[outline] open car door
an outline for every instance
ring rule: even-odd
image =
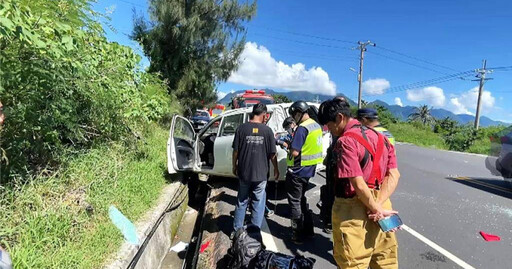
[[[174,115],[171,124],[170,132],[167,147],[168,170],[169,174],[173,174],[177,172],[188,171],[200,171],[199,162],[199,157],[196,140],[196,135],[192,124],[185,118],[178,115]]]

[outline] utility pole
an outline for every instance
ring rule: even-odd
[[[474,128],[478,130],[479,128],[480,115],[481,105],[481,98],[483,91],[484,84],[486,80],[490,80],[492,78],[486,78],[486,74],[488,73],[492,73],[492,70],[487,70],[486,67],[486,60],[483,60],[483,64],[481,69],[477,69],[476,71],[477,73],[476,77],[480,79],[472,81],[479,81],[479,90],[477,102],[476,114],[475,119]]]
[[[370,45],[371,46],[376,46],[376,44],[368,40],[369,41],[364,42],[358,41],[358,47],[357,47],[360,51],[360,65],[358,77],[359,86],[358,101],[358,108],[361,108],[362,102],[362,87],[363,71],[364,53],[367,49],[366,50],[366,46]]]

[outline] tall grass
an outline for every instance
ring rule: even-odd
[[[136,220],[155,203],[165,183],[167,130],[151,124],[146,130],[143,139],[135,146],[127,146],[120,141],[96,148],[69,161],[67,166],[51,176],[39,176],[12,189],[0,189],[0,243],[11,253],[15,268],[99,268],[111,254],[117,250],[122,241],[122,236],[111,223],[108,217],[108,207],[113,204],[132,220]]]
[[[434,148],[441,149],[446,149],[448,148],[441,136],[435,133],[428,127],[422,126],[420,124],[416,124],[401,122],[396,123],[391,123],[387,125],[388,129],[393,135],[397,141],[410,143],[421,146]]]

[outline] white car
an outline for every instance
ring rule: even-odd
[[[249,114],[253,108],[240,108],[238,109],[230,110],[223,113],[212,120],[202,129],[196,134],[190,121],[183,117],[175,115],[172,120],[167,146],[168,172],[172,174],[179,172],[189,171],[193,172],[226,177],[235,177],[232,171],[232,144],[237,127],[249,120]],[[288,117],[288,109],[291,103],[285,104],[273,104],[267,106],[270,117],[267,124],[275,134],[283,134],[287,132],[281,127],[284,119]],[[277,155],[280,173],[280,180],[284,180],[287,167],[286,162],[287,152],[277,145]],[[330,133],[324,130],[323,142],[323,156],[325,157],[327,149],[331,140]],[[317,171],[325,167],[320,163],[317,167]],[[271,163],[270,176],[272,176],[273,166]],[[309,105],[320,106],[317,104],[309,103]]]

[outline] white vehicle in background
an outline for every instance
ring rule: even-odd
[[[225,112],[211,120],[207,125],[196,134],[190,121],[183,117],[176,115],[172,119],[167,147],[168,171],[171,174],[187,171],[212,175],[228,177],[235,177],[232,171],[232,145],[236,129],[243,123],[248,122],[252,107],[230,110]],[[267,124],[275,134],[285,134],[286,132],[282,127],[283,120],[288,117],[288,109],[292,103],[285,104],[273,104],[267,106],[269,117]],[[277,155],[280,174],[280,180],[284,180],[287,167],[286,162],[287,152],[277,145]],[[323,142],[323,156],[325,157],[330,141],[330,133],[324,130]],[[323,165],[317,165],[317,171],[323,168]],[[315,106],[318,108],[319,104],[311,103],[307,104]],[[271,163],[270,171],[274,171]]]

